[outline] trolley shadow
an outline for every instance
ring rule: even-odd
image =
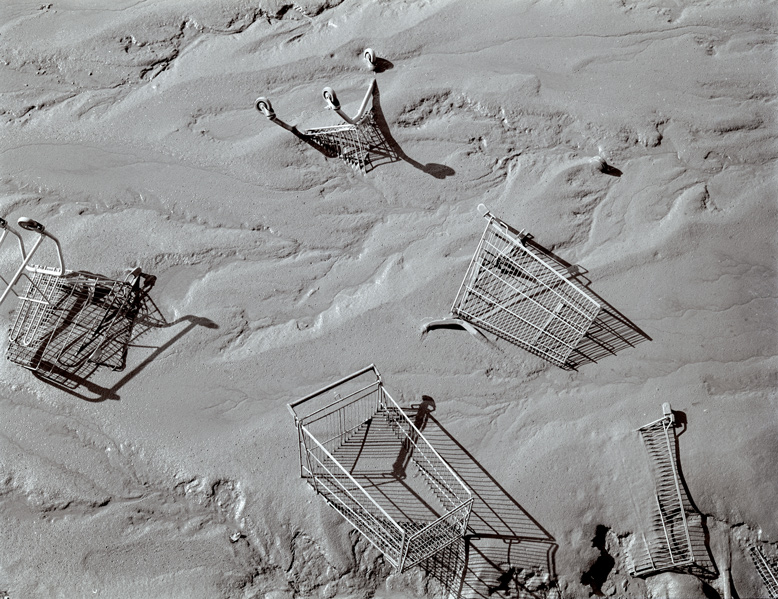
[[[420,485],[415,485],[411,479],[415,472],[408,470],[413,452],[413,443],[410,439],[400,440],[389,422],[381,418],[372,418],[362,429],[357,431],[333,454],[365,491],[376,493],[388,514],[400,522],[406,523],[434,519],[440,517],[434,496],[431,491]]]
[[[548,249],[537,243],[530,235],[525,241],[539,252],[547,255],[568,269],[570,276],[584,286],[591,295],[596,298],[601,305],[601,310],[580,342],[571,354],[566,364],[567,369],[576,370],[585,365],[598,362],[606,357],[613,356],[622,351],[645,341],[652,341],[651,337],[594,291],[591,288],[591,281],[584,275],[588,272],[580,266],[571,264]]]
[[[558,546],[555,540],[494,478],[457,439],[452,436],[432,415],[435,408],[434,399],[423,395],[422,402],[405,411],[442,456],[457,472],[472,491],[474,499],[467,535],[449,547],[421,563],[421,567],[444,587],[451,597],[489,597],[498,592],[511,593],[511,596],[544,597],[548,595],[556,580],[554,555]]]
[[[149,293],[155,277],[148,277],[150,284],[139,289],[130,310],[118,317],[112,320],[110,329],[104,333],[106,338],[100,356],[100,361],[86,360],[74,367],[66,367],[48,355],[42,356],[41,367],[32,373],[39,379],[54,387],[86,401],[96,402],[121,399],[118,392],[124,385],[140,373],[152,361],[196,327],[218,328],[216,324],[208,319],[192,316],[185,316],[169,323],[151,298]],[[124,370],[129,348],[141,349],[145,348],[155,350],[111,387],[103,386],[91,380],[102,365],[112,365],[112,369],[118,372]],[[152,347],[140,345],[140,339],[154,329],[173,327],[185,322],[189,324],[162,345]]]
[[[380,92],[376,84],[373,96],[373,122],[376,132],[376,138],[381,140],[381,146],[376,150],[376,155],[383,158],[375,163],[375,167],[383,163],[401,160],[422,171],[438,179],[444,179],[455,174],[455,170],[445,165],[433,163],[422,164],[406,154],[392,135],[390,128],[386,120],[380,101]]]
[[[562,265],[568,270],[570,278],[582,285],[601,304],[601,309],[584,336],[561,368],[573,371],[589,364],[596,363],[607,357],[614,356],[645,341],[652,341],[651,337],[594,291],[591,287],[591,282],[585,275],[588,271],[579,265],[573,265],[538,243],[529,235],[524,242],[539,252],[548,256]]]

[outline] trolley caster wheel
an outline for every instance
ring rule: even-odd
[[[0,217],[0,229],[4,229],[3,230],[7,228],[7,222],[5,218]]]
[[[596,156],[592,158],[591,157],[590,162],[595,170],[600,172],[604,172],[607,170],[608,166],[604,158],[600,156]]]
[[[335,91],[330,87],[325,87],[322,92],[323,97],[327,103],[329,108],[336,110],[340,110],[340,104],[336,95]]]
[[[18,226],[26,230],[41,233],[45,232],[45,227],[40,223],[29,218],[25,217],[20,217],[17,222]]]
[[[275,113],[269,100],[265,97],[259,97],[255,102],[255,108],[260,112],[266,117],[271,120],[275,119],[276,117]]]
[[[371,70],[375,70],[376,66],[376,58],[374,50],[371,48],[366,48],[363,52],[363,58],[367,61],[368,65]]]

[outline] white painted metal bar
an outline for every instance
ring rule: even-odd
[[[464,534],[472,505],[472,494],[464,482],[434,448],[384,388],[376,368],[372,365],[287,405],[295,418],[300,456],[301,473],[316,491],[320,494],[375,546],[385,553],[389,561],[400,571],[418,563],[418,557],[445,547]],[[400,443],[400,454],[417,468],[426,483],[430,498],[444,507],[431,522],[400,510],[401,519],[390,514],[389,509],[399,509],[381,505],[382,501],[394,501],[382,492],[375,498],[360,481],[361,476],[370,484],[370,476],[353,474],[338,461],[338,451],[346,447],[344,455],[349,456],[348,441],[361,427],[374,418],[386,419],[389,428]],[[346,384],[372,370],[376,374],[377,380],[303,417],[298,417],[295,407],[333,390],[337,394],[338,385]],[[397,476],[388,465],[386,482]],[[367,435],[360,443],[370,443]],[[363,430],[367,433],[372,427],[366,426]],[[414,501],[412,491],[408,499]]]

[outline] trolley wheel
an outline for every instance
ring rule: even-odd
[[[7,227],[7,222],[5,218],[0,217],[0,229],[6,229]]]
[[[600,156],[596,156],[592,158],[591,157],[590,162],[596,171],[604,172],[608,167],[606,161]]]
[[[266,117],[271,120],[277,117],[276,116],[275,113],[269,100],[265,97],[259,97],[255,102],[255,108],[260,112]]]
[[[40,223],[29,218],[25,217],[20,217],[17,222],[18,226],[26,230],[41,233],[45,232],[45,227]]]
[[[363,52],[363,57],[368,63],[371,69],[374,69],[375,67],[376,58],[374,50],[371,48],[366,48]]]
[[[140,279],[143,274],[140,267],[136,267],[127,271],[124,280],[125,283],[129,283],[130,285],[135,286],[138,284]]]
[[[323,97],[331,109],[336,110],[340,109],[340,104],[336,95],[335,91],[330,87],[325,87],[322,92]]]

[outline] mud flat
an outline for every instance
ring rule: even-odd
[[[55,386],[5,360],[0,363],[0,589],[10,597],[223,597],[227,598],[489,596],[766,596],[745,549],[756,542],[773,561],[778,557],[778,460],[776,214],[776,10],[767,2],[472,3],[465,0],[362,2],[56,1],[42,4],[13,0],[0,6],[0,214],[12,222],[29,215],[59,237],[69,266],[117,277],[135,265],[157,278],[145,327],[138,328],[123,372],[102,369],[71,386]],[[470,536],[421,567],[395,575],[377,552],[299,478],[296,432],[285,404],[372,362],[401,406],[435,405],[423,431],[475,493]],[[447,314],[484,226],[475,209],[480,202],[570,264],[578,265],[611,316],[573,370],[561,369],[500,339],[482,342],[462,331],[442,328],[420,335],[422,323]],[[638,428],[660,417],[663,401],[676,411],[681,478],[705,532],[706,573],[631,578],[626,550],[642,533],[653,488]],[[345,113],[355,113],[373,76],[377,81],[376,111],[390,132],[392,155],[363,175],[274,125],[253,108],[258,95],[270,97],[278,117],[304,128],[338,124],[320,96],[324,85],[336,89]],[[360,53],[370,45],[382,60],[378,73],[369,71]],[[0,306],[4,346],[15,304]],[[0,266],[5,277],[15,258],[3,248]]]

